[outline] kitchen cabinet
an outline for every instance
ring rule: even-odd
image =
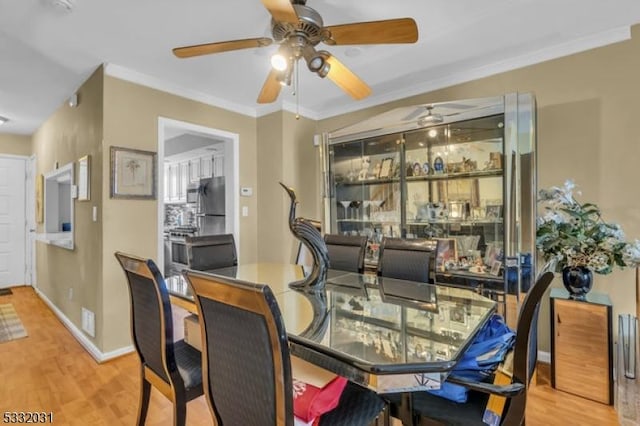
[[[179,163],[178,194],[178,202],[186,202],[186,193],[187,187],[190,181],[189,178],[189,161],[184,161]]]
[[[198,155],[189,159],[183,159],[179,161],[171,161],[165,163],[164,170],[165,175],[164,180],[165,187],[164,198],[164,203],[186,203],[186,198],[187,186],[194,183],[198,183],[201,179],[224,175],[224,156],[214,156],[208,154],[204,155]]]
[[[189,160],[189,182],[192,183],[198,183],[201,177],[201,159],[199,158],[194,158],[196,159]]]
[[[180,171],[178,163],[169,163],[165,165],[165,203],[171,203],[179,201],[180,189]]]
[[[503,96],[398,108],[336,131],[324,134],[322,147],[324,228],[330,233],[366,235],[369,239],[365,263],[370,268],[375,268],[382,237],[423,238],[438,239],[435,281],[483,289],[489,292],[519,294],[530,285],[535,263],[535,102],[532,95],[515,93]]]
[[[213,157],[209,155],[205,156],[199,157],[201,178],[208,178],[213,176],[212,171],[212,163]]]

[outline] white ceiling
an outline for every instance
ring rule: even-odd
[[[294,111],[296,100],[285,88],[275,104],[261,107],[255,101],[269,70],[269,56],[278,46],[238,51],[179,60],[171,52],[172,47],[269,35],[270,16],[259,0],[0,0],[0,115],[10,119],[0,132],[30,134],[68,98],[101,63],[106,63],[108,74],[197,99],[248,115],[257,116],[282,108]],[[335,115],[625,39],[630,35],[629,26],[640,21],[640,1],[636,0],[352,0],[309,0],[307,4],[319,12],[327,25],[413,16],[419,27],[419,41],[412,45],[361,46],[323,46],[372,86],[373,94],[363,101],[354,101],[327,79],[323,80],[303,68],[300,72],[299,108],[302,114],[317,119]],[[54,2],[73,2],[73,9],[68,11]]]

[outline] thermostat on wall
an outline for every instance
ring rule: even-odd
[[[241,196],[251,196],[253,195],[253,191],[251,187],[242,187],[241,190]]]

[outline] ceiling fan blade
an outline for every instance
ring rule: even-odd
[[[327,75],[334,83],[353,98],[359,100],[364,98],[370,95],[371,89],[368,85],[333,56],[329,56],[326,60],[330,65],[330,69]]]
[[[417,118],[426,112],[426,108],[423,106],[419,106],[419,107],[414,110],[414,111],[403,118],[400,120],[405,121],[411,121]]]
[[[264,84],[258,97],[257,102],[261,104],[272,103],[277,99],[280,92],[282,86],[278,80],[278,75],[279,71],[272,69],[269,74]]]
[[[272,40],[268,38],[262,37],[260,38],[256,38],[219,42],[174,48],[173,53],[180,58],[184,58],[229,51],[250,48],[269,46],[272,42]]]
[[[418,39],[418,30],[415,21],[411,18],[401,18],[397,19],[356,23],[324,27],[330,32],[331,36],[324,43],[334,45],[369,44],[415,43]]]
[[[298,16],[290,1],[291,0],[261,0],[263,4],[272,16],[275,21],[282,22],[288,22],[293,24],[297,24],[299,20]]]

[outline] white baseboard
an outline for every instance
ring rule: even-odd
[[[96,362],[101,363],[134,351],[134,346],[128,346],[104,353],[99,350],[85,335],[61,310],[56,307],[44,293],[37,288],[34,288],[37,294],[54,313],[63,324],[71,333],[72,335],[95,360]]]
[[[544,363],[546,364],[550,364],[551,361],[550,356],[550,352],[540,351],[538,351],[538,362]]]

